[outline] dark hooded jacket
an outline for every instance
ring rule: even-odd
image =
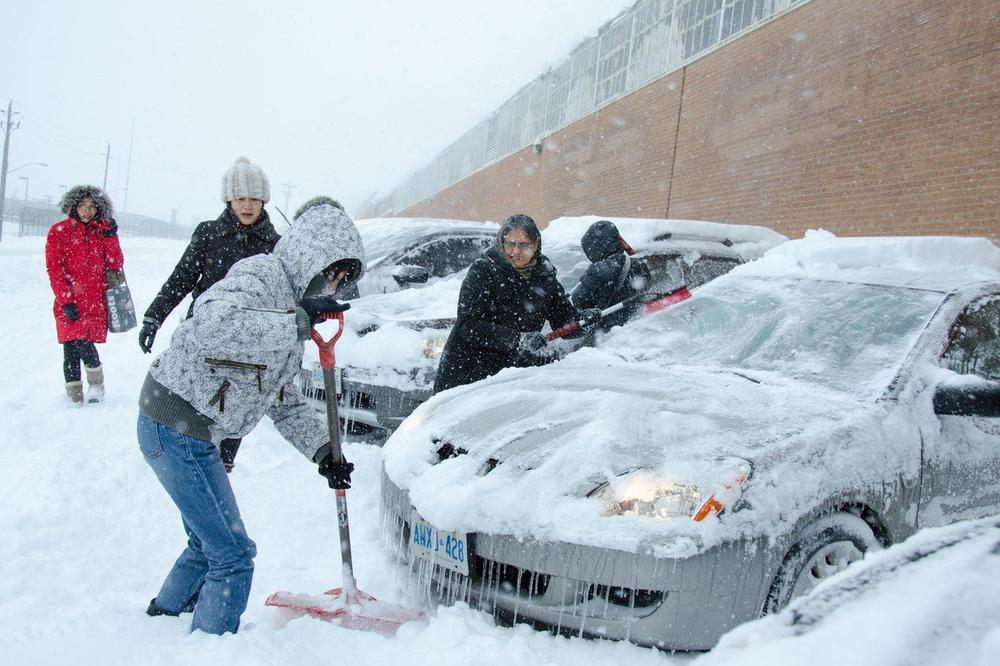
[[[457,321],[448,338],[437,371],[434,390],[438,392],[457,386],[471,383],[495,374],[505,367],[536,365],[540,362],[537,358],[524,358],[517,353],[521,332],[540,331],[547,320],[554,329],[575,320],[578,314],[556,278],[556,269],[544,255],[538,254],[534,270],[527,279],[521,276],[509,262],[497,246],[486,250],[470,267],[460,290]]]
[[[150,321],[159,326],[188,294],[192,294],[192,303],[186,316],[191,317],[195,300],[206,290],[225,276],[235,263],[248,257],[272,252],[279,238],[266,212],[262,209],[260,221],[252,225],[242,225],[228,205],[218,219],[201,222],[196,228],[189,244],[175,268],[145,312],[144,321]]]
[[[615,225],[607,220],[601,220],[590,226],[581,239],[581,244],[585,254],[592,263],[581,277],[579,283],[572,292],[571,300],[578,309],[596,308],[604,309],[643,291],[650,281],[649,271],[645,263],[628,256],[624,250],[621,237]],[[624,323],[640,308],[641,304],[625,308],[603,319],[600,324],[605,330]]]

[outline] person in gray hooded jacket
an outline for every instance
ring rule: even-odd
[[[324,420],[308,406],[294,380],[301,367],[305,340],[322,315],[347,309],[335,299],[350,290],[364,272],[364,254],[360,233],[343,210],[319,197],[295,221],[270,254],[257,255],[237,262],[225,277],[203,293],[195,303],[193,316],[177,326],[168,349],[153,361],[142,388],[139,402],[138,439],[141,452],[180,512],[188,542],[146,611],[151,615],[173,615],[193,610],[192,628],[215,634],[236,632],[249,595],[256,546],[247,534],[229,481],[216,447],[224,439],[244,437],[267,414],[285,439],[318,467],[332,488],[349,488],[352,463],[332,459]]]

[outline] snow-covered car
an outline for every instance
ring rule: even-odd
[[[362,237],[366,253],[366,273],[358,285],[360,295],[394,292],[403,289],[425,286],[467,268],[495,236],[499,226],[494,223],[425,218],[375,218],[356,221]]]
[[[985,238],[835,238],[823,232],[812,232],[699,287],[691,299],[612,331],[597,348],[584,348],[544,368],[507,369],[486,380],[437,394],[416,410],[385,443],[381,509],[384,532],[393,549],[419,571],[411,576],[442,600],[465,600],[505,617],[575,634],[622,639],[670,649],[709,649],[728,629],[772,611],[872,550],[903,540],[918,529],[1000,513],[1000,250]]]
[[[376,439],[388,436],[417,406],[431,396],[438,361],[456,317],[459,290],[465,275],[464,270],[418,292],[376,294],[353,301],[344,338],[339,344],[340,416],[353,433],[372,433]],[[542,251],[555,264],[560,282],[569,294],[589,264],[579,242],[586,229],[598,219],[612,219],[625,239],[638,252],[633,259],[648,264],[653,282],[646,289],[654,293],[665,293],[684,285],[695,288],[788,239],[767,228],[696,221],[586,217],[557,218],[542,233]],[[325,391],[319,361],[310,361],[302,380],[303,391],[317,410],[325,410]],[[559,341],[565,352],[575,347],[572,341]]]
[[[994,516],[921,531],[903,542],[869,557],[790,604],[784,611],[738,627],[724,636],[713,651],[697,661],[698,666],[797,663],[808,653],[810,666],[854,664],[989,664],[996,660],[1000,638],[1000,520]]]

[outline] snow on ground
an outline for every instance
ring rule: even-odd
[[[62,351],[55,338],[51,292],[44,269],[43,238],[15,238],[8,228],[0,247],[0,337],[6,346],[0,387],[1,435],[5,453],[0,475],[4,498],[0,519],[0,651],[6,664],[174,664],[183,663],[242,664],[434,664],[666,664],[688,661],[630,645],[555,637],[523,627],[496,627],[491,617],[463,606],[440,609],[426,625],[406,626],[392,639],[344,629],[308,617],[284,623],[279,611],[263,606],[267,594],[280,589],[317,593],[340,584],[341,574],[334,497],[314,467],[284,441],[267,419],[244,441],[232,480],[249,533],[258,546],[254,584],[239,634],[220,637],[189,633],[190,616],[150,618],[143,611],[185,542],[178,514],[138,452],[135,431],[137,393],[152,356],[142,355],[135,331],[112,335],[98,348],[106,368],[107,402],[71,410],[63,393]],[[360,588],[387,600],[403,603],[402,572],[377,545],[380,450],[367,444],[346,442],[346,455],[358,466],[349,498],[355,569]],[[125,269],[140,316],[182,253],[184,242],[124,237]],[[158,334],[153,353],[162,351],[187,304],[182,304]]]
[[[262,605],[267,594],[278,589],[317,593],[341,583],[333,496],[315,470],[265,421],[245,440],[232,480],[249,532],[259,545],[254,584],[240,634],[220,637],[188,633],[190,618],[149,618],[142,612],[185,542],[177,512],[138,453],[135,436],[136,396],[150,359],[138,349],[136,331],[111,336],[99,349],[107,371],[107,402],[71,410],[64,398],[60,347],[55,340],[51,293],[45,273],[42,238],[12,238],[8,233],[0,244],[0,337],[6,345],[0,389],[1,435],[5,454],[0,476],[4,497],[0,518],[0,651],[6,664],[225,664],[459,664],[629,664],[723,663],[756,666],[820,660],[825,664],[865,663],[843,647],[856,641],[855,626],[843,621],[832,622],[796,641],[776,629],[774,621],[747,625],[715,655],[671,655],[626,644],[557,637],[523,627],[497,627],[491,617],[462,605],[439,609],[426,624],[405,626],[394,639],[347,630],[308,618],[285,621],[280,612]],[[381,449],[348,440],[345,454],[358,465],[349,499],[356,575],[361,588],[391,602],[407,603],[401,583],[405,574],[376,542]],[[836,618],[855,612],[876,617],[887,646],[875,654],[881,663],[922,663],[910,635],[915,613],[900,613],[942,575],[941,568],[927,567],[897,578],[890,592],[855,598]],[[126,271],[140,315],[182,252],[182,242],[125,238]],[[939,635],[935,656],[955,655],[988,664],[998,645],[995,629],[984,637],[953,635],[947,629]],[[181,306],[160,332],[153,352],[161,352],[186,305]],[[1000,625],[996,607],[980,603],[978,620],[986,629]],[[963,594],[974,594],[977,571],[965,571]],[[995,567],[980,574],[996,578]]]

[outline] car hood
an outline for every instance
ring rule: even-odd
[[[387,442],[384,453],[386,475],[408,493],[415,508],[427,519],[446,529],[478,530],[592,543],[595,538],[626,547],[609,535],[616,530],[581,518],[586,515],[595,520],[604,513],[601,499],[585,496],[599,485],[638,469],[653,470],[664,477],[707,485],[726,480],[735,460],[772,470],[798,455],[799,443],[843,438],[830,433],[860,426],[874,409],[849,396],[772,376],[753,376],[700,368],[666,368],[628,362],[600,350],[584,349],[546,368],[509,369],[483,382],[442,393],[420,407]],[[639,518],[646,530],[651,523],[676,523]],[[629,522],[616,515],[620,528]]]

